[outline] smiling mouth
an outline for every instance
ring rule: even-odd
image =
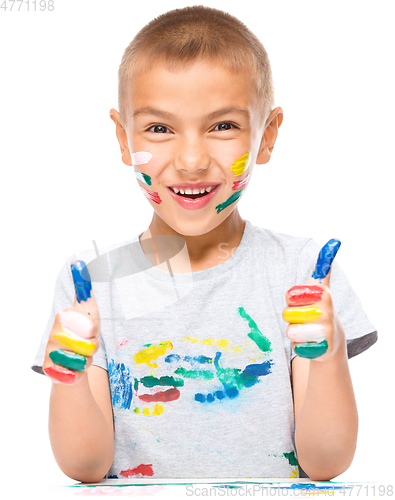
[[[211,192],[219,185],[215,186],[214,186],[212,190],[210,190],[210,192],[204,191],[204,193],[192,194],[185,194],[187,193],[181,194],[180,190],[178,193],[176,193],[172,190],[174,189],[169,188],[172,192],[178,196],[185,198],[194,199],[195,199],[207,196]]]

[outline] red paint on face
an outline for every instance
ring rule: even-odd
[[[123,471],[120,472],[120,475],[124,477],[129,477],[134,476],[140,474],[144,476],[152,476],[154,475],[153,468],[152,470],[153,465],[151,464],[140,464],[140,465],[134,468],[135,469],[130,469]]]
[[[74,383],[75,379],[75,372],[71,370],[65,369],[63,369],[55,365],[49,367],[44,369],[45,374],[51,378],[52,379],[66,384],[70,384]]]
[[[233,183],[232,190],[236,190],[235,191],[242,189],[240,188],[244,188],[248,181],[250,176],[250,174],[249,173],[246,177],[239,181],[236,181]]]
[[[289,305],[304,305],[313,303],[321,300],[322,295],[324,291],[322,288],[315,285],[298,285],[293,287],[288,290],[288,297]]]
[[[146,197],[151,200],[158,204],[159,204],[163,201],[160,198],[158,193],[156,192],[152,192],[147,190],[141,186],[140,187]]]
[[[165,391],[161,391],[154,394],[145,394],[137,396],[143,401],[146,402],[166,402],[176,400],[180,397],[180,392],[177,388],[173,388]]]

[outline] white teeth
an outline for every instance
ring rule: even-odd
[[[192,191],[190,188],[182,189],[183,188],[178,189],[174,187],[171,188],[176,194],[179,193],[183,195],[184,194],[202,194],[206,192],[208,193],[216,186],[209,186],[211,187],[203,188],[194,188]]]

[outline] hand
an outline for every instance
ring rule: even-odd
[[[320,251],[315,268],[312,275],[305,285],[298,285],[289,289],[286,294],[286,300],[289,307],[284,309],[282,318],[290,324],[287,328],[287,336],[293,342],[292,347],[298,356],[319,361],[325,361],[336,353],[341,345],[345,343],[345,335],[333,305],[329,286],[330,284],[331,266],[341,244],[339,240],[330,239]]]
[[[79,259],[71,264],[71,269],[76,293],[74,303],[72,307],[64,309],[57,314],[48,340],[43,367],[44,372],[54,383],[74,384],[82,380],[92,363],[92,356],[99,349],[100,319],[97,304],[92,292],[91,280],[86,264]]]

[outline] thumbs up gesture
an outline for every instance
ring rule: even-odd
[[[342,341],[345,342],[345,335],[333,305],[330,290],[331,265],[341,244],[339,240],[331,239],[320,250],[314,271],[305,284],[294,286],[287,291],[286,300],[289,307],[285,308],[283,312],[283,319],[290,324],[287,328],[287,336],[293,342],[292,347],[298,356],[319,361],[324,361],[333,356],[340,346]]]
[[[71,263],[71,270],[73,278],[75,291],[75,299],[72,307],[64,309],[57,314],[47,344],[43,370],[48,377],[55,383],[74,384],[80,381],[86,374],[86,370],[92,365],[92,356],[99,349],[100,319],[97,304],[92,292],[91,279],[85,262],[79,260]]]

